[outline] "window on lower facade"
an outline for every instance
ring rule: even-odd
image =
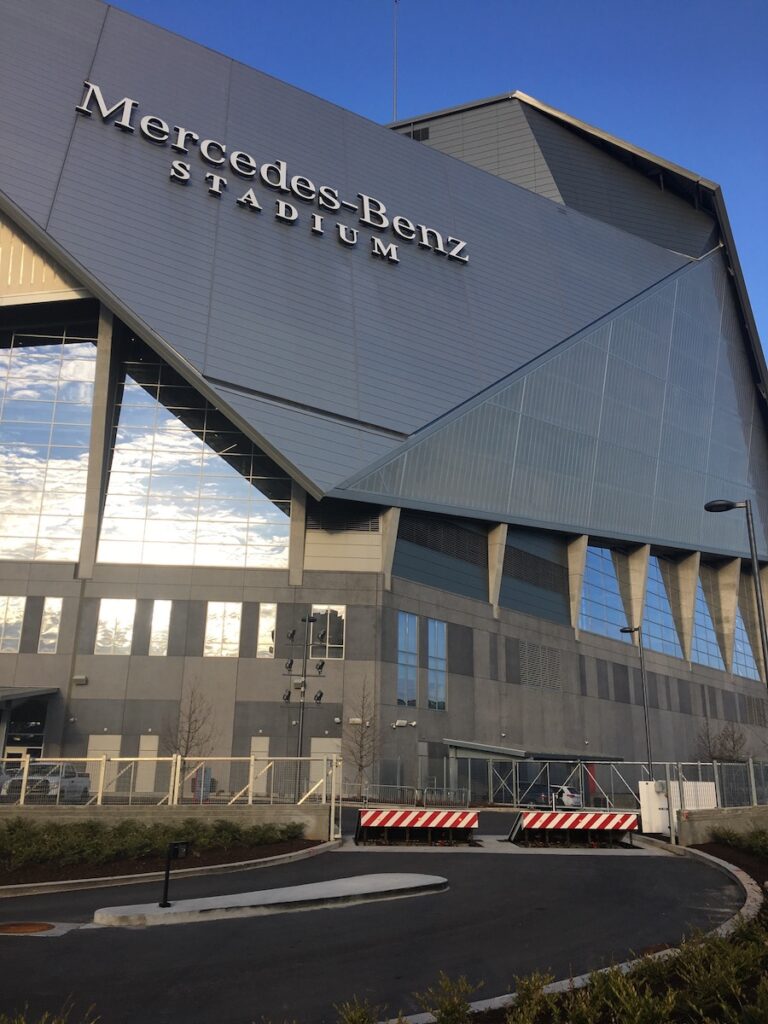
[[[345,606],[312,605],[311,615],[316,621],[312,623],[311,640],[311,657],[322,659],[340,659],[344,658]]]
[[[632,638],[627,634],[622,634],[619,630],[627,625],[626,616],[621,598],[616,570],[611,550],[607,548],[588,546],[586,557],[579,622],[579,629],[620,640],[629,643]]]
[[[238,602],[208,602],[203,654],[207,657],[239,657],[239,652],[242,604]]]
[[[256,654],[258,658],[274,658],[274,643],[276,624],[276,613],[277,605],[269,603],[260,603],[259,608],[257,643]]]
[[[153,604],[151,628],[148,655],[153,656],[167,656],[170,621],[172,606],[172,602],[165,600],[155,600]]]
[[[25,597],[6,596],[0,598],[0,653],[19,653],[21,634],[26,601]]]
[[[38,654],[53,654],[57,653],[63,599],[59,597],[47,598],[44,601],[38,645]]]
[[[136,605],[135,599],[101,599],[100,603],[94,654],[99,655],[130,655],[131,651]]]
[[[445,710],[446,702],[446,623],[441,621],[429,619],[427,623],[428,663],[427,679],[428,701],[428,708],[439,710]]]
[[[416,707],[417,701],[418,655],[418,618],[415,614],[399,611],[398,616],[397,686],[397,704],[403,706]]]

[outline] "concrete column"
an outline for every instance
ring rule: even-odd
[[[400,518],[400,509],[393,507],[384,511],[380,518],[381,542],[381,568],[384,578],[384,590],[391,591],[392,579],[392,570],[394,558]]]
[[[662,577],[666,590],[682,650],[683,657],[690,662],[692,655],[692,642],[694,623],[695,605],[700,564],[700,552],[694,552],[679,560],[661,559],[659,563]]]
[[[645,544],[637,547],[627,553],[616,551],[611,552],[623,605],[628,625],[633,627],[641,624],[644,610],[650,545]],[[632,633],[631,636],[633,644],[638,645],[639,638],[637,633]]]
[[[732,671],[734,636],[736,613],[738,602],[741,559],[735,558],[723,562],[717,566],[701,566],[700,571],[703,588],[725,666],[726,671]]]
[[[292,482],[291,495],[291,512],[289,550],[289,586],[301,586],[303,581],[306,535],[306,492],[296,482]]]
[[[567,551],[570,610],[571,624],[578,639],[578,627],[588,543],[588,535],[579,535],[568,542]]]
[[[92,578],[98,544],[100,522],[109,456],[113,362],[113,316],[105,307],[100,306],[97,340],[97,350],[87,482],[80,553],[77,569],[78,579]]]
[[[507,524],[503,523],[490,528],[488,535],[488,599],[493,611],[494,618],[498,618],[499,612],[499,600],[503,571],[503,565],[508,529]]]

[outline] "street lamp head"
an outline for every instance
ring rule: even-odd
[[[730,511],[734,509],[746,507],[746,501],[735,501],[723,499],[717,499],[706,503],[704,506],[705,511],[714,513]]]
[[[625,627],[620,627],[619,631],[623,634],[631,634],[639,631],[640,627],[638,626],[633,627],[627,626]]]

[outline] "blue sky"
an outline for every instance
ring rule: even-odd
[[[768,0],[582,0],[398,0],[398,116],[402,118],[518,89],[721,184],[764,349],[768,344],[768,188]],[[392,0],[297,0],[281,3],[270,0],[120,0],[118,6],[381,123],[392,118]]]

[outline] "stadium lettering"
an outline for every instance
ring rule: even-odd
[[[469,263],[466,241],[449,236],[445,238],[437,229],[414,221],[400,214],[391,214],[383,201],[359,191],[354,202],[342,198],[339,189],[326,184],[316,185],[312,179],[302,174],[290,174],[286,161],[280,159],[261,163],[250,153],[241,149],[230,150],[225,142],[212,138],[200,138],[199,134],[181,126],[173,126],[155,115],[145,115],[138,121],[139,135],[156,146],[169,145],[171,149],[186,156],[194,146],[202,163],[217,169],[215,173],[208,170],[196,175],[189,159],[172,159],[169,180],[188,187],[199,176],[209,196],[220,200],[229,186],[226,174],[230,171],[236,176],[282,194],[285,198],[276,201],[275,219],[291,225],[301,220],[299,207],[293,203],[312,204],[326,212],[337,213],[344,209],[357,214],[358,224],[378,232],[390,232],[398,239],[462,264]],[[89,118],[96,112],[104,123],[112,122],[116,128],[126,133],[135,133],[134,119],[140,102],[126,96],[109,107],[98,84],[85,80],[82,100],[75,108],[80,115]],[[370,254],[384,262],[399,263],[398,245],[372,234]],[[254,187],[250,187],[233,201],[239,206],[257,214],[263,211]],[[353,247],[358,243],[359,229],[338,222],[335,235],[344,247]],[[310,216],[311,233],[324,235],[322,215],[313,212]]]

